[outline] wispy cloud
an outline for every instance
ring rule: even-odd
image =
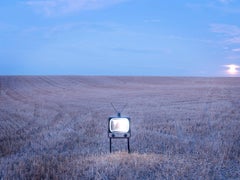
[[[237,25],[220,24],[212,24],[211,26],[210,24],[211,30],[212,32],[222,34],[224,39],[224,42],[227,44],[240,44],[240,27],[236,26]]]
[[[219,2],[227,4],[228,3],[232,2],[232,0],[218,0]]]
[[[213,10],[218,11],[229,14],[239,14],[240,12],[240,8],[238,4],[237,2],[236,4],[236,0],[211,0],[213,1],[201,2],[197,3],[197,2],[186,3],[186,6],[189,8],[194,10],[199,9],[209,9]]]
[[[29,34],[27,35],[33,34],[37,35],[36,34],[40,35],[45,38],[49,38],[57,35],[60,34],[71,31],[74,29],[79,28],[79,24],[75,23],[67,23],[65,24],[56,25],[46,26],[32,26],[27,28],[22,31],[25,34]]]
[[[76,32],[80,33],[99,32],[112,32],[121,31],[124,27],[120,24],[104,22],[70,22],[66,23],[63,23],[51,25],[43,26],[31,26],[24,29],[22,31],[23,34],[32,35],[37,34],[44,38],[53,38],[60,34],[62,35],[66,33],[72,33]]]
[[[122,53],[126,53],[141,54],[160,54],[158,53],[171,54],[172,52],[172,50],[167,48],[157,49],[158,48],[153,49],[155,48],[144,48],[144,46],[141,50],[141,48],[136,48],[126,47],[122,48],[124,47],[115,47],[117,48],[112,48],[113,51]]]
[[[163,21],[159,19],[158,19],[146,19],[145,18],[144,23],[159,23]]]
[[[240,41],[240,27],[236,26],[237,25],[221,24],[212,24],[211,27],[211,31],[220,35],[221,35],[220,38],[221,43],[225,45],[223,46],[226,46],[225,50],[227,54],[226,59],[233,61],[237,61],[239,60],[239,56],[240,48],[239,49]]]
[[[235,48],[231,50],[234,52],[240,52],[240,48]]]
[[[212,32],[221,33],[229,36],[233,36],[240,35],[240,27],[234,25],[224,24],[212,24],[210,25],[211,27]]]
[[[29,6],[33,8],[37,11],[47,16],[54,16],[72,13],[84,10],[90,10],[102,8],[106,7],[123,2],[128,0],[34,0],[27,0],[26,3]]]
[[[236,37],[230,38],[226,40],[227,43],[232,44],[240,44],[240,36],[238,36]]]

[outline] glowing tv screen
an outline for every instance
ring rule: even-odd
[[[128,133],[130,129],[130,122],[128,118],[118,117],[114,117],[116,118],[111,118],[109,122],[109,129],[111,133]]]

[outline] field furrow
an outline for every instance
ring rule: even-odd
[[[140,179],[196,179],[235,179],[240,178],[240,78],[216,78],[152,77],[126,77],[50,76],[0,76],[0,179],[83,179]],[[114,103],[118,110],[127,105],[122,114],[131,116],[131,131],[132,135],[130,139],[131,154],[127,154],[126,140],[122,139],[113,139],[113,153],[109,154],[109,140],[107,135],[108,127],[108,117],[117,114],[110,104]]]

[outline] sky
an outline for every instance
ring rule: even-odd
[[[178,0],[174,1],[152,0],[12,0],[10,1],[0,1],[0,75],[89,75],[166,76],[183,76],[236,77],[240,76],[240,0]]]

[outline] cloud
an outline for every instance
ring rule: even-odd
[[[147,19],[143,21],[146,23],[159,23],[163,21],[159,19],[158,19]]]
[[[234,52],[240,52],[240,48],[236,48],[231,50]]]
[[[232,0],[218,0],[219,2],[227,4],[228,3],[232,2]]]
[[[58,36],[59,35],[69,34],[78,33],[87,33],[92,32],[90,33],[101,32],[107,33],[110,32],[118,32],[125,27],[120,24],[115,23],[103,22],[67,22],[65,23],[59,23],[50,25],[40,26],[30,26],[26,28],[21,30],[22,34],[27,35],[33,35],[38,36],[44,38],[54,38]]]
[[[211,31],[215,33],[222,34],[223,36],[223,42],[228,45],[240,44],[240,27],[234,25],[222,24],[212,24],[211,26],[210,24],[211,30]]]
[[[213,1],[210,1],[198,3],[195,2],[187,3],[186,4],[187,7],[193,10],[206,9],[214,10],[215,11],[219,11],[228,14],[239,14],[240,12],[240,8],[238,2],[234,0],[217,0]]]
[[[166,48],[164,49],[145,48],[139,48],[123,47],[125,48],[121,47],[115,47],[117,48],[112,48],[112,50],[118,52],[123,53],[127,53],[142,54],[160,54],[158,53],[170,54],[172,53],[171,49]]]
[[[237,25],[221,24],[213,24],[209,27],[211,27],[211,31],[220,35],[220,44],[225,46],[224,51],[224,52],[226,55],[225,59],[233,61],[238,61],[239,59],[239,55],[238,55],[240,51],[239,45],[240,43],[240,27],[236,26]]]
[[[240,44],[240,36],[236,37],[235,37],[227,39],[226,42],[230,44]]]
[[[211,27],[212,32],[220,33],[230,36],[240,35],[240,27],[234,25],[222,24],[212,24],[210,25]]]
[[[71,31],[75,29],[80,28],[80,24],[74,23],[64,23],[66,24],[62,24],[47,26],[32,26],[24,29],[21,31],[25,34],[29,34],[27,35],[33,34],[37,35],[36,34],[40,35],[45,38],[50,38],[56,36],[56,35]],[[81,24],[83,24],[82,22]]]
[[[81,11],[84,10],[92,10],[106,7],[123,2],[128,1],[126,0],[34,0],[29,0],[25,3],[29,6],[33,8],[37,11],[47,16],[55,16],[59,15],[68,14]]]

